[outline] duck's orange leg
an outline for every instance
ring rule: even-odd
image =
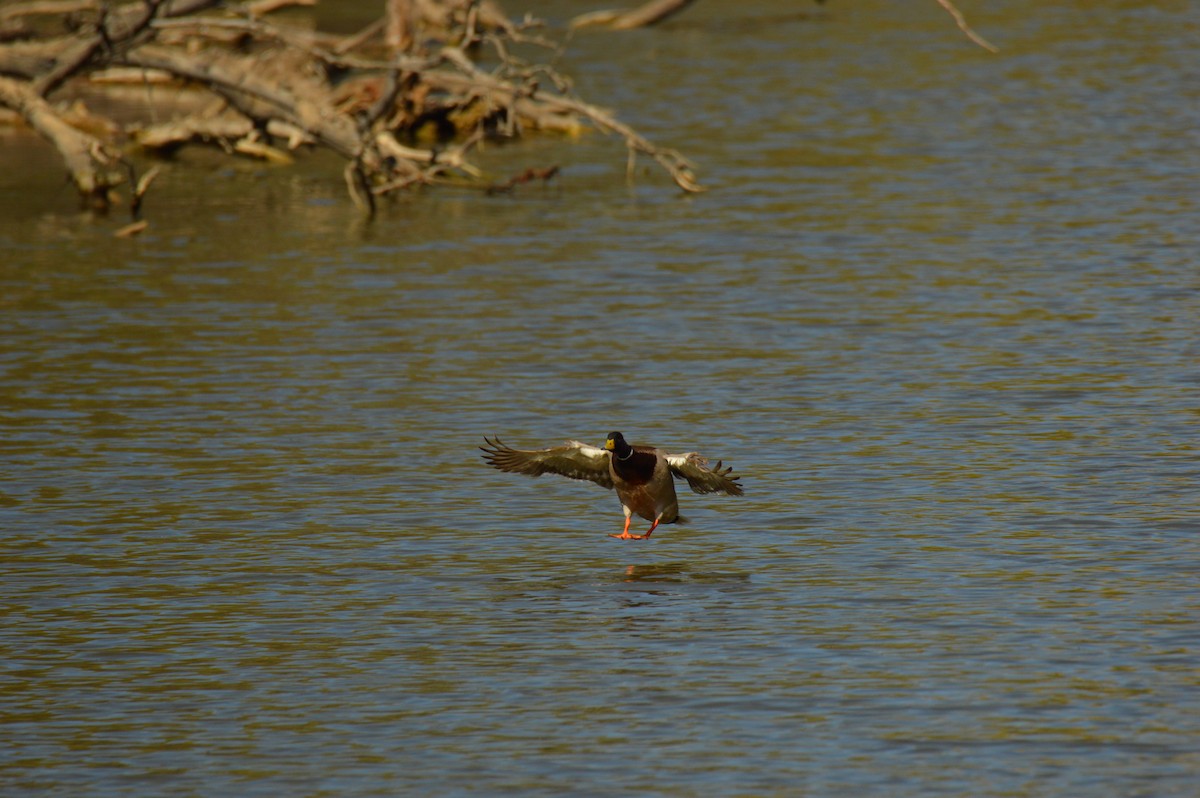
[[[655,519],[652,525],[644,534],[640,535],[633,536],[633,539],[648,539],[660,523],[661,515]]]
[[[637,540],[648,539],[659,524],[661,519],[661,515],[655,519],[651,527],[644,534],[636,535],[628,532],[631,521],[631,517],[627,516],[624,530],[620,535],[614,534],[610,534],[611,537],[622,539]]]
[[[630,539],[638,539],[638,537],[630,534],[629,529],[631,522],[631,516],[627,511],[625,520],[625,524],[623,532],[619,534],[610,533],[609,536],[614,538],[627,540]]]

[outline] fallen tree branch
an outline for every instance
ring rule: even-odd
[[[131,238],[145,231],[149,226],[149,222],[143,219],[131,223],[115,231],[112,235],[117,238]]]
[[[998,53],[999,49],[987,41],[973,30],[968,24],[964,16],[950,0],[936,0],[952,17],[961,31],[973,42],[984,49],[994,53]]]
[[[191,141],[217,142],[244,141],[258,132],[253,120],[231,108],[223,100],[219,100],[216,107],[170,121],[134,130],[133,135],[137,143],[145,149],[153,151],[169,151]],[[295,150],[304,144],[316,144],[315,140],[304,130],[279,120],[270,120],[266,126],[266,133],[270,136],[285,139],[289,150]]]
[[[593,122],[601,131],[622,136],[630,153],[646,153],[663,167],[682,190],[694,193],[706,190],[695,179],[693,165],[675,150],[657,147],[627,124],[621,122],[610,114],[592,105],[565,96],[537,93],[536,98],[522,94],[517,87],[474,68],[462,52],[453,48],[444,48],[443,56],[457,64],[469,74],[461,75],[444,72],[429,73],[424,77],[433,84],[453,90],[468,88],[485,90],[497,102],[503,104],[512,103],[518,115],[535,116],[546,111],[582,116]]]
[[[540,168],[531,167],[503,182],[494,184],[486,188],[486,193],[493,194],[510,193],[517,186],[538,180],[546,184],[558,174],[560,168],[556,165]]]
[[[176,16],[193,13],[215,6],[221,0],[144,0],[144,2],[122,6],[109,13],[105,4],[100,6],[102,16],[94,33],[75,42],[56,59],[55,66],[37,78],[33,85],[38,93],[44,96],[55,89],[89,62],[101,48],[112,49],[132,39],[145,30],[157,15]]]
[[[268,15],[283,8],[295,6],[304,6],[311,7],[316,5],[316,0],[255,0],[244,4],[244,9],[252,18],[256,18]]]
[[[628,10],[600,10],[579,15],[570,20],[569,27],[573,29],[596,26],[604,26],[613,30],[629,30],[653,25],[680,12],[693,3],[695,0],[649,0],[642,5]],[[998,53],[999,49],[986,40],[971,28],[963,15],[951,0],[937,0],[944,10],[951,15],[959,29],[974,43],[992,53]]]
[[[100,0],[32,0],[28,2],[15,3],[0,9],[0,22],[7,22],[14,19],[31,16],[55,16],[76,13],[83,11],[97,11],[100,7]]]
[[[605,25],[615,30],[628,30],[653,25],[683,10],[695,0],[651,0],[641,6],[625,11],[597,11],[575,17],[568,24],[572,29],[594,25]]]
[[[348,37],[277,23],[262,16],[282,7],[311,4],[311,0],[252,0],[238,4],[213,0],[31,0],[6,7],[0,14],[19,22],[25,40],[0,43],[0,74],[11,75],[0,88],[0,103],[11,107],[58,148],[81,193],[99,203],[119,181],[117,146],[131,139],[147,153],[165,152],[193,141],[215,144],[230,154],[289,164],[296,149],[309,144],[329,149],[345,160],[344,181],[353,201],[370,214],[378,197],[408,186],[452,183],[484,189],[518,185],[489,179],[468,157],[482,141],[514,138],[534,130],[574,135],[587,127],[622,138],[631,156],[647,154],[685,191],[700,191],[690,163],[674,150],[659,147],[610,114],[573,96],[570,80],[548,65],[527,63],[518,54],[545,47],[557,59],[563,47],[528,31],[540,25],[536,20],[510,21],[491,0],[387,0],[391,24],[380,22]],[[135,110],[155,122],[134,121],[120,127],[92,114],[96,135],[74,129],[45,98],[86,76],[95,92],[115,83],[145,87]],[[180,114],[174,98],[192,92],[213,98],[203,111]],[[74,32],[66,37],[49,15],[69,10],[76,15]],[[550,178],[552,172],[516,169],[509,172],[530,180]],[[147,180],[134,191],[134,215],[142,206]],[[484,70],[475,61],[484,51],[493,65]]]
[[[175,50],[147,44],[129,52],[119,60],[124,65],[159,70],[201,83],[222,96],[246,116],[264,121],[278,117],[312,134],[317,139],[346,159],[357,159],[362,153],[362,141],[352,122],[333,108],[323,90],[314,83],[298,92],[260,77],[253,60],[214,51],[195,56]],[[292,83],[302,83],[306,78],[293,75]]]
[[[0,104],[7,106],[22,116],[30,126],[54,145],[61,155],[73,182],[84,197],[101,206],[107,204],[109,190],[124,181],[116,167],[121,157],[98,139],[71,126],[26,82],[0,77]]]

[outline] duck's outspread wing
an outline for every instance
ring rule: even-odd
[[[700,494],[722,492],[732,495],[743,495],[743,489],[739,482],[740,477],[732,474],[732,466],[722,468],[722,462],[718,461],[714,467],[709,468],[707,459],[695,452],[681,454],[667,454],[666,459],[673,475],[686,480],[693,491]]]
[[[534,477],[547,473],[555,474],[574,479],[587,480],[611,489],[613,485],[606,450],[577,441],[567,441],[561,446],[538,450],[516,450],[502,443],[499,438],[489,439],[485,437],[486,447],[479,447],[484,453],[484,459],[492,466],[503,471],[523,474]]]

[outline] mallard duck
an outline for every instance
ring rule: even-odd
[[[696,453],[670,454],[654,446],[628,444],[621,432],[611,432],[602,449],[572,439],[557,447],[530,451],[511,449],[498,439],[485,438],[484,459],[496,469],[536,477],[548,472],[575,479],[592,481],[606,488],[615,489],[624,511],[625,521],[623,533],[609,535],[614,538],[638,540],[648,538],[660,524],[687,522],[679,513],[673,477],[684,478],[695,493],[723,492],[732,495],[743,495],[743,490],[731,467],[723,467],[720,460],[710,469],[707,458]],[[630,534],[629,529],[633,513],[653,523],[642,535]]]

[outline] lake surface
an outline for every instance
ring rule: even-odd
[[[658,30],[577,36],[563,61],[584,95],[697,161],[710,193],[685,198],[649,167],[628,187],[619,141],[531,142],[487,153],[493,169],[562,164],[560,181],[497,198],[445,189],[398,199],[370,226],[355,217],[336,164],[317,158],[283,172],[191,153],[169,166],[148,199],[149,233],[131,242],[110,237],[123,220],[78,215],[52,154],[27,136],[5,133],[0,193],[0,776],[5,796],[732,795],[1195,796],[1200,778],[1200,247],[1200,18],[1190,2],[961,3],[998,56],[973,47],[935,3],[711,1]],[[588,483],[497,473],[477,456],[484,434],[530,449],[577,437],[598,445],[614,428],[637,440],[723,459],[744,476],[745,497],[680,495],[690,526],[664,526],[647,542],[616,541],[623,519],[615,496]],[[596,6],[563,0],[535,9],[557,23]]]

